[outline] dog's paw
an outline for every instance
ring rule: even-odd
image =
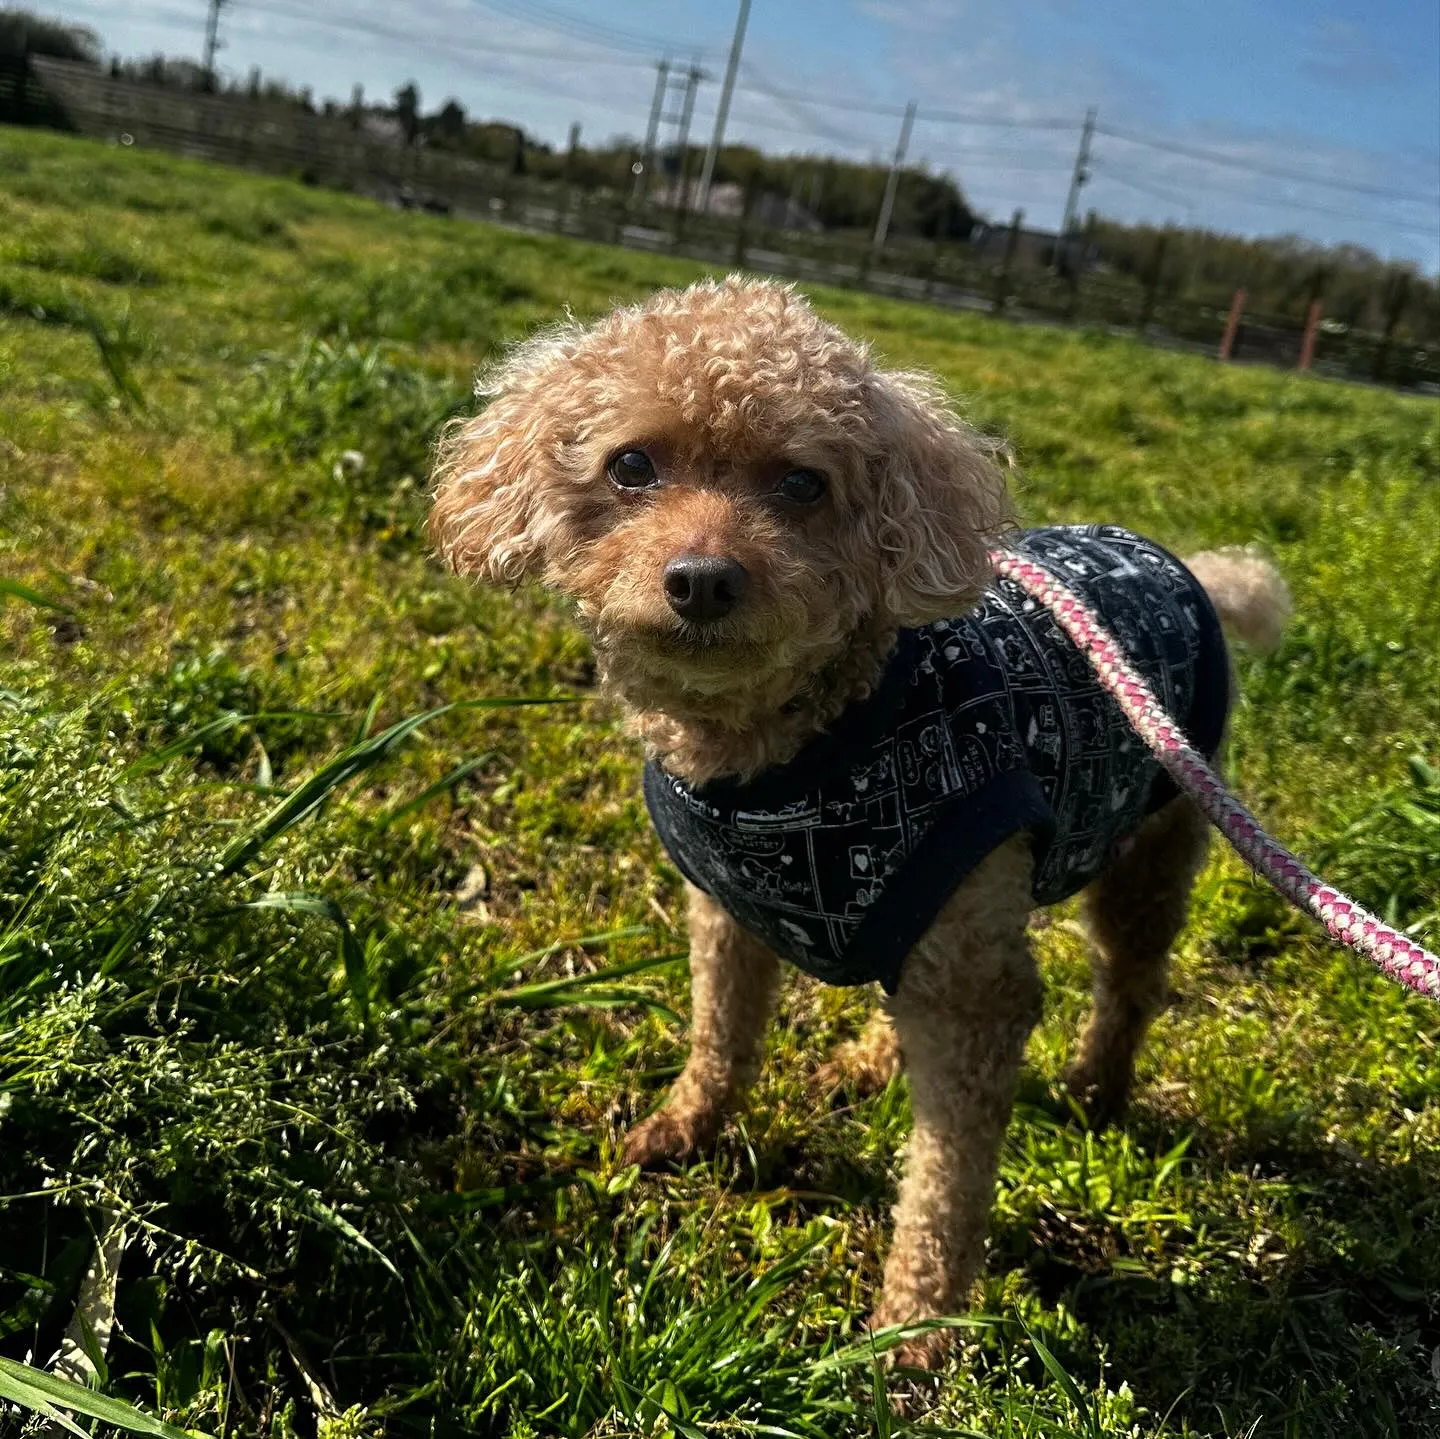
[[[815,1070],[810,1081],[811,1092],[818,1098],[827,1098],[848,1085],[861,1098],[867,1098],[883,1090],[902,1069],[901,1051],[894,1030],[887,1020],[875,1016],[857,1039],[846,1041],[836,1046],[829,1059]]]
[[[1128,1105],[1131,1086],[1129,1074],[1116,1072],[1078,1061],[1063,1072],[1062,1081],[1070,1096],[1082,1112],[1089,1127],[1097,1132],[1122,1119]]]
[[[717,1125],[706,1116],[688,1116],[667,1108],[662,1108],[628,1132],[624,1142],[623,1159],[626,1165],[637,1165],[646,1169],[660,1167],[667,1163],[680,1162],[690,1158],[712,1138]]]
[[[929,1371],[939,1369],[954,1346],[954,1333],[951,1328],[929,1330],[909,1337],[885,1353],[887,1363],[896,1368]],[[892,1311],[883,1301],[866,1322],[866,1328],[873,1333],[899,1325],[919,1322],[917,1315],[902,1316]]]

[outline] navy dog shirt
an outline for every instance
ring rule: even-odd
[[[1176,791],[1079,651],[1048,612],[1009,580],[997,578],[970,614],[902,632],[874,692],[852,705],[792,759],[745,782],[718,780],[693,788],[650,760],[643,779],[647,805],[663,844],[681,873],[772,949],[819,979],[840,985],[878,981],[893,994],[903,961],[965,876],[1004,840],[1022,830],[1034,836],[1034,900],[1049,905],[1073,894],[1102,872],[1119,842]],[[1097,611],[1130,660],[1201,753],[1212,758],[1221,741],[1229,704],[1228,660],[1217,617],[1203,588],[1181,563],[1157,545],[1112,525],[1027,530],[1014,547],[1047,568]]]

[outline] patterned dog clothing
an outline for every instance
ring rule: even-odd
[[[1034,838],[1036,904],[1052,904],[1075,893],[1104,870],[1117,845],[1176,791],[1080,653],[1050,615],[1010,581],[997,578],[971,613],[901,633],[878,686],[787,762],[743,783],[723,779],[692,788],[651,760],[643,778],[647,805],[663,844],[682,873],[776,952],[823,981],[842,985],[878,981],[893,994],[904,958],[967,874],[1010,835],[1027,830]],[[1178,560],[1157,545],[1115,526],[1070,526],[1027,530],[1014,548],[1049,569],[1096,611],[1170,714],[1208,759],[1219,747],[1229,707],[1228,661],[1218,619],[1201,585]]]

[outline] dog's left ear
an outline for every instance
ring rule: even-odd
[[[870,464],[874,501],[872,542],[880,562],[878,603],[900,625],[910,627],[961,614],[975,602],[993,575],[987,551],[1015,524],[1002,462],[1003,447],[980,436],[953,413],[941,388],[926,375],[876,371],[869,381],[875,445]]]

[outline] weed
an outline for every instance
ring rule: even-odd
[[[200,221],[201,228],[208,234],[238,241],[252,246],[294,243],[286,220],[272,210],[261,205],[247,205],[225,208],[212,208],[203,214]]]
[[[265,357],[253,366],[248,385],[228,414],[237,445],[304,468],[310,489],[346,516],[376,528],[413,533],[416,529],[431,440],[440,425],[461,408],[465,395],[449,382],[399,358],[383,345],[311,339],[294,355]]]
[[[133,248],[121,248],[89,237],[76,247],[61,247],[51,244],[31,246],[14,257],[16,262],[39,270],[96,280],[115,286],[148,286],[161,283],[163,277],[153,268],[145,264]]]
[[[415,344],[433,342],[462,342],[482,353],[498,340],[500,309],[531,296],[530,286],[501,272],[484,256],[473,255],[428,266],[405,262],[374,266],[333,265],[321,281],[295,298],[292,316],[326,336],[397,340]]]

